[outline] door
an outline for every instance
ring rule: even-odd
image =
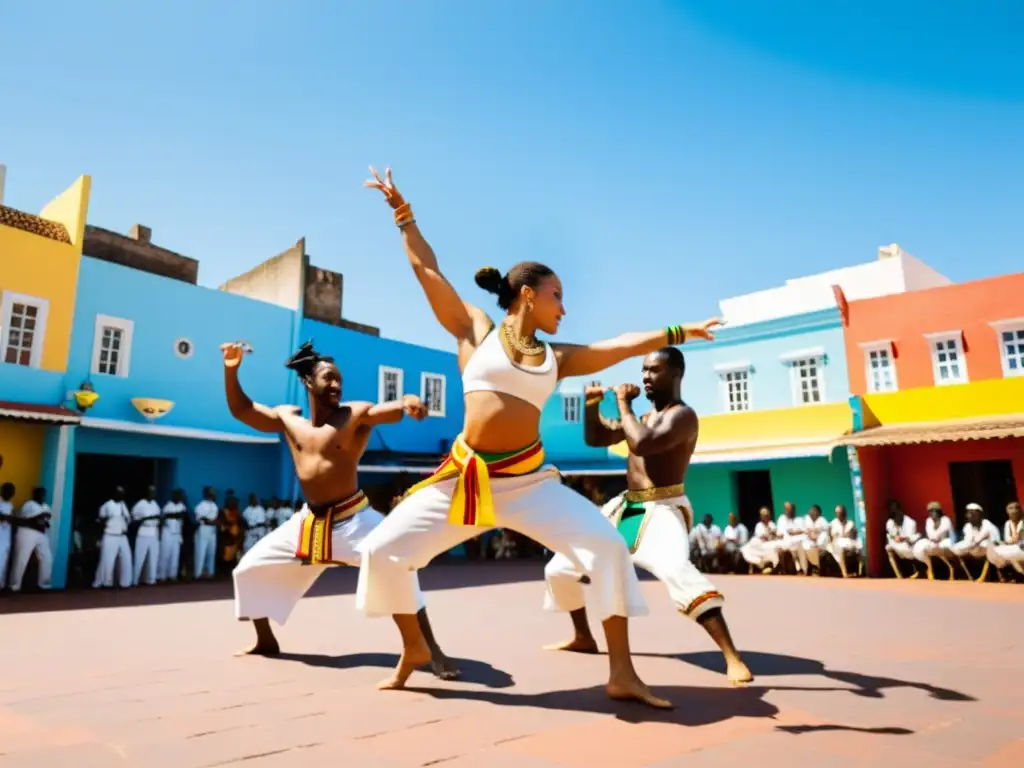
[[[1008,460],[993,460],[970,462],[950,462],[949,467],[950,481],[955,508],[955,518],[958,529],[962,529],[965,522],[965,508],[968,503],[977,503],[982,507],[985,517],[990,520],[999,528],[1001,533],[1007,518],[1006,507],[1008,503],[1018,498],[1014,481],[1012,462]]]
[[[759,520],[759,512],[762,507],[766,507],[774,512],[774,506],[770,473],[768,470],[748,470],[734,472],[738,510],[736,510],[741,520],[753,534],[754,528]]]

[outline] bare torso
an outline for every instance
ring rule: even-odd
[[[681,436],[681,440],[670,449],[663,452],[642,457],[630,453],[627,460],[627,485],[630,490],[642,490],[650,488],[664,487],[683,483],[690,462],[697,443],[698,429],[695,415],[688,425],[685,421],[675,428],[686,430],[687,434]],[[693,410],[683,403],[675,403],[660,411],[650,410],[641,421],[650,428],[654,428],[662,421],[680,409]]]
[[[323,426],[314,426],[312,422],[301,415],[301,409],[294,406],[279,406],[276,410],[282,423],[282,431],[291,453],[304,498],[313,506],[340,501],[358,490],[358,464],[368,444],[372,429],[361,425],[353,416],[352,404],[342,403]]]

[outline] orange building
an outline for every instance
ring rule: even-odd
[[[856,448],[867,525],[866,540],[872,576],[883,572],[887,501],[896,499],[923,530],[927,502],[938,501],[960,529],[966,503],[977,502],[1001,531],[1007,502],[1024,497],[1024,272],[972,282],[851,302],[837,288],[837,297],[844,320],[845,342],[856,432],[843,441]]]

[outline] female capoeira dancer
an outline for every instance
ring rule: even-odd
[[[725,656],[727,678],[734,684],[749,683],[753,678],[733,642],[722,611],[724,597],[694,565],[689,558],[689,533],[693,525],[693,511],[683,487],[686,473],[698,440],[698,414],[681,400],[681,384],[685,369],[684,355],[673,346],[648,354],[643,363],[643,385],[653,409],[640,420],[633,413],[632,403],[641,390],[631,383],[613,388],[621,419],[607,420],[599,412],[606,389],[589,386],[586,391],[585,441],[590,445],[607,447],[625,441],[629,449],[627,468],[628,490],[605,505],[601,511],[622,534],[633,555],[633,563],[655,575],[667,588],[680,613],[704,627]],[[549,586],[549,608],[569,612],[575,631],[574,639],[547,648],[595,654],[598,647],[587,622],[583,582],[571,559],[557,553],[544,569]]]
[[[392,677],[380,684],[382,688],[402,688],[413,671],[429,659],[429,650],[414,615],[418,605],[415,574],[438,554],[495,526],[514,530],[569,558],[591,580],[595,605],[605,626],[611,670],[606,692],[614,699],[635,699],[660,708],[671,704],[653,695],[634,670],[628,646],[627,617],[647,614],[629,552],[622,539],[590,502],[561,484],[557,470],[544,464],[544,453],[538,438],[540,412],[561,378],[594,374],[621,361],[691,337],[709,338],[714,321],[698,326],[629,334],[588,346],[548,345],[536,341],[535,332],[555,333],[564,314],[561,283],[551,269],[535,262],[520,263],[504,275],[490,267],[477,272],[477,285],[496,295],[507,316],[497,329],[482,310],[463,302],[439,269],[435,255],[418,228],[410,208],[392,182],[389,170],[382,178],[371,168],[374,178],[366,184],[381,191],[392,209],[411,265],[439,322],[456,340],[467,412],[463,431],[453,444],[451,454],[434,475],[416,486],[359,548],[363,556],[357,593],[357,605],[370,616],[393,615],[403,637],[403,655]]]
[[[269,622],[270,618],[283,626],[297,602],[329,565],[359,565],[358,545],[385,517],[370,507],[363,492],[358,489],[357,468],[374,426],[398,422],[405,414],[422,421],[427,410],[417,397],[407,395],[398,401],[377,405],[367,402],[340,402],[342,377],[332,358],[320,356],[308,342],[284,365],[297,373],[308,393],[310,419],[303,418],[297,406],[268,407],[254,402],[243,392],[237,373],[247,348],[241,344],[223,344],[226,398],[233,417],[261,432],[282,433],[290,449],[306,505],[273,531],[259,540],[243,557],[233,572],[236,614],[240,620],[252,620],[256,633],[256,645],[241,653],[275,655],[280,649]],[[430,649],[420,664],[430,664],[435,674],[449,680],[459,674],[434,641],[418,585],[413,583],[414,619],[421,626]]]

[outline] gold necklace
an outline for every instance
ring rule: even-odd
[[[506,341],[510,347],[526,356],[537,356],[545,353],[545,346],[534,339],[532,341],[532,345],[526,341],[512,329],[510,324],[506,322],[502,324],[503,333]]]

